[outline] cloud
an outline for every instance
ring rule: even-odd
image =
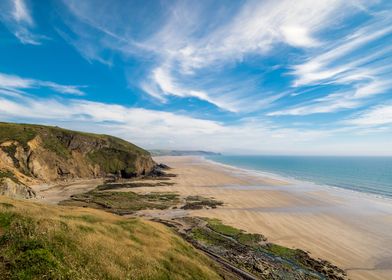
[[[377,21],[369,26],[362,27],[353,34],[349,35],[338,43],[336,43],[326,51],[318,55],[311,57],[304,63],[293,66],[293,71],[291,74],[297,77],[294,83],[295,87],[306,85],[325,83],[331,83],[339,81],[352,71],[356,70],[357,67],[365,67],[366,64],[376,59],[385,54],[386,53],[382,50],[375,54],[371,48],[360,53],[360,57],[352,54],[368,44],[389,34],[392,32],[392,28],[387,20],[383,19],[381,24]],[[391,48],[387,45],[384,45],[384,48]]]
[[[178,97],[183,97],[196,98],[214,105],[219,108],[232,112],[237,112],[238,108],[226,100],[219,98],[213,99],[215,98],[210,95],[206,92],[201,90],[184,88],[173,80],[169,70],[162,67],[159,67],[153,70],[151,79],[149,83],[157,86],[153,87],[144,86],[145,91],[152,96],[160,100],[167,101],[165,96],[172,95]]]
[[[42,88],[48,88],[56,92],[64,94],[78,95],[80,96],[86,94],[80,89],[86,86],[64,85],[48,81],[44,81],[19,77],[19,76],[0,73],[0,89],[11,91],[17,91],[25,89]]]
[[[32,16],[31,18],[30,12],[27,8],[25,2],[22,0],[14,0],[14,8],[13,15],[14,19],[18,22],[22,22],[27,24],[30,25],[30,26],[34,24],[33,21]]]
[[[30,97],[26,95],[0,96],[0,117],[3,121],[8,119],[57,125],[69,128],[93,132],[110,134],[118,136],[148,148],[205,149],[224,151],[288,151],[291,147],[299,150],[304,148],[307,143],[327,137],[332,133],[328,131],[317,131],[274,127],[259,119],[244,119],[232,124],[197,118],[175,113],[156,110],[150,110],[78,99],[72,100],[53,99]]]
[[[160,31],[143,43],[165,56],[174,56],[182,65],[184,69],[205,67],[210,64],[230,60],[242,59],[244,55],[250,53],[261,54],[270,50],[275,45],[282,42],[291,45],[306,47],[313,47],[317,41],[313,36],[328,27],[332,23],[340,20],[343,15],[347,16],[347,12],[343,13],[343,9],[352,5],[351,1],[318,1],[317,5],[312,1],[304,0],[295,2],[291,1],[248,1],[233,15],[225,19],[224,14],[220,19],[222,23],[209,28],[200,36],[194,36],[195,30],[198,31],[205,23],[202,16],[206,11],[202,9],[193,10],[193,6],[180,5],[173,13],[181,13],[181,17],[170,17],[166,24],[162,27]],[[184,25],[184,18],[188,18],[189,14],[194,14],[190,18]]]
[[[274,111],[266,114],[269,116],[296,115],[309,115],[319,113],[329,113],[339,111],[345,109],[352,109],[358,107],[360,103],[357,101],[349,99],[351,98],[346,98],[344,93],[342,94],[331,94],[331,95],[321,99],[317,99],[309,105],[298,106],[293,108],[282,110]]]
[[[31,11],[28,6],[24,0],[4,0],[0,5],[2,12],[0,16],[0,19],[6,26],[19,40],[22,44],[40,45],[42,40],[47,39],[46,36],[39,35],[34,33],[33,30],[35,26],[35,23],[32,16]]]
[[[362,154],[370,150],[375,154],[385,153],[385,147],[389,144],[382,142],[379,137],[371,141],[367,138],[361,140],[361,130],[357,127],[320,129],[289,128],[273,125],[262,118],[243,118],[231,123],[192,117],[179,113],[145,109],[85,100],[81,99],[43,98],[22,94],[14,95],[0,95],[0,120],[5,121],[10,120],[15,121],[56,125],[71,129],[115,135],[146,148],[187,149],[201,149],[233,153],[300,154],[319,154],[326,150],[329,155],[334,153],[347,154]],[[336,136],[357,133],[356,144],[340,142],[333,145]]]
[[[376,106],[359,114],[357,117],[350,119],[345,122],[347,124],[361,126],[373,126],[388,125],[392,125],[392,105],[388,104],[390,105],[384,105]]]
[[[392,88],[392,83],[390,79],[390,74],[392,70],[392,60],[388,54],[392,51],[392,47],[385,42],[390,41],[392,30],[389,15],[381,14],[369,23],[356,29],[348,35],[326,47],[318,48],[322,51],[309,54],[305,62],[293,66],[290,74],[295,77],[292,86],[300,92],[305,86],[304,94],[308,95],[316,93],[318,88],[329,86],[330,90],[324,98],[307,98],[305,102],[286,109],[270,112],[268,116],[293,115],[308,115],[318,113],[328,113],[363,107],[370,103],[375,95],[387,94]]]
[[[266,99],[273,100],[270,95],[263,95],[264,89],[252,90],[253,85],[242,84],[244,90],[224,91],[225,83],[218,83],[212,88],[205,87],[199,82],[206,77],[205,72],[209,73],[208,79],[218,81],[227,76],[224,70],[245,61],[247,56],[265,57],[274,52],[274,47],[284,45],[300,48],[313,49],[324,44],[318,35],[332,26],[336,27],[339,22],[367,6],[367,2],[355,0],[356,1],[321,0],[316,3],[310,0],[292,1],[249,1],[220,5],[214,2],[202,2],[192,3],[180,1],[166,2],[164,11],[156,12],[157,7],[150,3],[145,7],[131,7],[124,3],[114,2],[110,5],[97,5],[97,1],[62,1],[69,14],[63,13],[64,21],[75,36],[63,36],[71,44],[89,61],[96,60],[110,65],[113,55],[119,55],[126,62],[130,57],[140,59],[144,62],[150,74],[136,84],[149,95],[162,102],[170,102],[170,96],[185,98],[196,98],[214,105],[220,109],[237,113],[260,109]],[[252,106],[247,106],[240,100],[248,100]],[[157,15],[150,19],[151,14]]]
[[[320,44],[320,43],[309,35],[309,31],[305,28],[298,26],[284,26],[281,28],[284,39],[287,43],[294,46],[303,47],[314,47]]]

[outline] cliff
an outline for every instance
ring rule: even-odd
[[[78,132],[55,127],[25,124],[0,123],[0,193],[13,196],[31,197],[35,194],[27,186],[33,184],[50,182],[67,179],[104,177],[109,175],[126,178],[147,174],[153,170],[155,164],[148,152],[139,147],[121,139],[112,136]]]

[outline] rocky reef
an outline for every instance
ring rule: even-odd
[[[347,279],[347,275],[343,270],[324,260],[312,258],[307,252],[299,249],[292,249],[268,242],[266,238],[260,234],[252,234],[224,224],[220,221],[216,219],[212,219],[193,217],[183,217],[170,220],[157,219],[155,220],[175,229],[182,237],[190,242],[197,248],[203,251],[213,259],[235,274],[237,279],[286,279],[299,280],[328,279],[343,280]]]

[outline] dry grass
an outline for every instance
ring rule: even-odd
[[[6,279],[221,279],[216,272],[217,267],[207,258],[181,239],[167,228],[159,224],[134,218],[125,218],[98,210],[68,207],[51,206],[22,201],[17,201],[4,197],[0,197],[0,274]]]

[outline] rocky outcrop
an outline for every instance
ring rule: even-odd
[[[4,178],[9,178],[3,174],[12,174],[11,181],[7,179],[7,190],[17,190],[16,186],[10,187],[12,182],[21,186],[37,183],[80,178],[92,178],[110,176],[114,177],[127,178],[148,174],[154,170],[155,164],[148,152],[128,142],[118,138],[106,135],[100,135],[66,130],[61,128],[35,125],[0,123],[0,171]]]
[[[11,178],[5,178],[0,181],[0,195],[3,195],[8,196],[14,198],[34,198],[36,197],[36,193],[29,187],[23,184],[14,182]]]

